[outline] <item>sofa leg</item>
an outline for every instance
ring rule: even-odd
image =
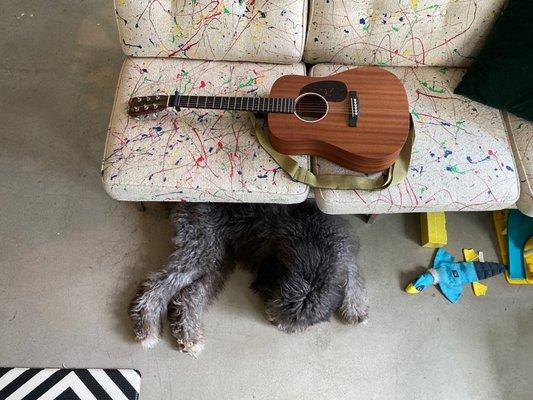
[[[139,210],[140,212],[144,212],[146,211],[146,207],[144,203],[145,202],[140,201],[142,202],[139,202]]]
[[[366,223],[369,224],[373,224],[376,220],[378,216],[378,214],[368,214],[364,217],[366,218]]]

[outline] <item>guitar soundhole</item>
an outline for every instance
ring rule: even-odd
[[[326,116],[329,107],[327,102],[325,98],[319,94],[313,93],[304,93],[297,98],[295,104],[295,115],[300,119],[305,122],[318,122]]]

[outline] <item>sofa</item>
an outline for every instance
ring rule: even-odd
[[[495,210],[517,206],[527,214],[533,215],[533,193],[529,183],[533,173],[533,166],[529,161],[529,141],[533,124],[455,94],[454,90],[505,4],[505,0],[289,0],[225,0],[214,2],[203,0],[114,0],[120,41],[126,57],[120,75],[109,127],[102,166],[102,178],[105,189],[114,199],[128,201],[166,201],[296,203],[313,196],[322,212],[333,214],[372,214],[418,212]],[[183,109],[179,113],[163,112],[154,119],[137,121],[127,116],[127,103],[131,97],[178,91],[184,95],[267,96],[275,79],[286,74],[322,76],[363,65],[379,65],[402,79],[407,92],[416,132],[411,163],[407,178],[399,185],[376,191],[311,189],[287,176],[259,145],[246,113]],[[297,156],[298,163],[318,173],[353,173],[319,157]]]

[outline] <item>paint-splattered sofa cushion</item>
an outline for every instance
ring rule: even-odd
[[[499,111],[453,94],[453,90],[464,73],[465,69],[430,67],[386,67],[403,81],[407,92],[416,133],[410,169],[404,182],[385,190],[371,191],[315,190],[315,197],[320,208],[326,213],[339,214],[487,210],[506,208],[514,204],[519,196],[518,176],[509,138]],[[350,173],[327,161],[318,158],[313,160],[313,168],[318,174]],[[326,64],[320,64],[312,68],[312,76],[324,76],[350,68],[345,66]]]
[[[520,211],[527,215],[533,217],[533,123],[510,114],[506,114],[508,125],[508,129],[514,145],[515,158],[520,179],[520,197],[516,204]]]
[[[395,66],[451,66],[462,67],[471,64],[471,57],[477,54],[506,0],[343,0],[339,1],[311,0],[309,27],[304,56],[305,61],[313,64],[321,62],[355,65],[371,64]]]
[[[159,114],[157,119],[138,121],[127,116],[127,103],[131,97],[149,95],[157,92],[172,93],[176,90],[192,95],[267,96],[275,79],[286,74],[305,74],[304,64],[281,65],[164,59],[130,58],[125,61],[119,81],[106,144],[102,172],[103,183],[108,193],[115,199],[135,201],[171,201],[296,203],[306,200],[308,193],[307,186],[292,181],[262,149],[256,140],[247,113],[184,109],[177,115],[166,111]],[[303,166],[308,167],[308,158],[300,156],[298,160]]]
[[[301,61],[304,43],[307,15],[307,0],[223,0],[219,1],[203,0],[115,0],[116,16],[123,49],[127,55],[139,57],[173,57],[193,59],[266,62],[290,64]]]

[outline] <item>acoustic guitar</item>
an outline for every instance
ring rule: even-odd
[[[352,170],[364,172],[384,171],[395,162],[408,137],[410,118],[406,93],[401,81],[392,73],[377,67],[360,67],[326,77],[310,77],[295,75],[283,75],[273,85],[269,97],[188,96],[177,93],[170,96],[158,95],[132,98],[129,103],[129,116],[136,117],[152,114],[173,106],[178,112],[181,108],[191,108],[256,112],[266,113],[271,145],[280,153],[319,156]]]

